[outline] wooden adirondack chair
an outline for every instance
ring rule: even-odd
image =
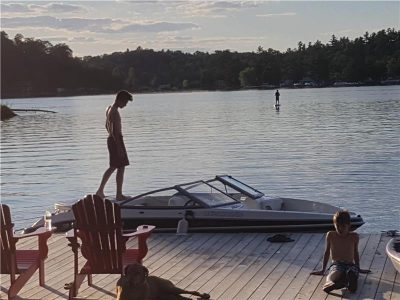
[[[45,280],[44,265],[44,261],[47,257],[48,252],[47,241],[53,232],[51,232],[42,227],[29,234],[13,234],[13,228],[14,224],[11,221],[11,215],[10,208],[6,205],[2,204],[0,214],[1,240],[1,252],[0,256],[1,262],[1,274],[10,274],[10,278],[11,284],[8,290],[8,298],[13,299],[35,272],[39,268],[39,282],[40,286],[44,286]],[[16,250],[16,244],[19,239],[33,236],[38,236],[38,250]],[[16,274],[21,274],[17,277],[16,279]]]
[[[87,195],[85,198],[80,200],[72,206],[75,219],[74,229],[70,230],[67,234],[67,238],[74,253],[74,282],[66,285],[69,290],[69,299],[76,297],[79,289],[85,277],[88,276],[88,284],[92,287],[92,274],[123,274],[125,266],[132,263],[137,262],[141,263],[148,251],[147,239],[156,226],[144,225],[138,227],[136,232],[128,234],[123,234],[122,229],[122,223],[120,209],[119,205],[108,200],[104,200],[96,195]],[[138,237],[138,249],[126,249],[126,243],[130,237]],[[79,271],[78,260],[78,249],[81,248],[82,256],[87,260],[83,267]],[[81,247],[77,240],[78,236],[81,241]]]

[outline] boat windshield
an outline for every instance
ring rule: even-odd
[[[210,184],[203,181],[199,181],[199,182],[181,185],[179,186],[194,197],[211,207],[232,204],[237,202],[235,199],[229,196],[217,188]]]
[[[224,183],[240,191],[245,194],[254,199],[256,199],[265,195],[261,192],[241,182],[230,176],[225,175],[223,176],[217,176],[217,179],[221,180]]]

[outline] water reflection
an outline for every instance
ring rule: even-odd
[[[363,214],[367,221],[362,230],[374,231],[398,228],[400,183],[399,164],[399,137],[400,87],[358,87],[348,88],[281,90],[281,109],[278,113],[273,106],[275,100],[273,91],[209,92],[135,95],[135,102],[122,110],[123,130],[131,164],[126,170],[126,193],[133,194],[186,181],[227,173],[252,184],[259,190],[271,194],[316,200],[346,207]],[[31,223],[27,218],[40,216],[57,201],[78,199],[85,194],[94,192],[108,163],[104,122],[106,106],[114,100],[112,95],[97,96],[8,100],[4,103],[16,108],[39,108],[57,111],[57,114],[24,114],[2,123],[1,148],[1,190],[2,202],[10,204],[20,217],[17,226],[21,227]],[[105,192],[113,195],[115,186],[111,178]]]

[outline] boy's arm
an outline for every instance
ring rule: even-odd
[[[324,275],[325,271],[326,271],[326,267],[328,263],[330,255],[330,238],[331,236],[329,231],[326,235],[325,250],[323,258],[322,269],[323,270],[311,272],[310,274],[313,275]]]
[[[117,151],[119,156],[122,156],[124,152],[123,150],[122,141],[121,119],[119,113],[117,109],[112,109],[109,113],[109,118],[111,133],[110,133],[114,140],[116,145],[117,145]]]
[[[359,260],[359,253],[358,249],[359,241],[359,235],[356,233],[354,233],[354,261],[355,265],[359,268],[360,265]]]
[[[360,266],[360,261],[358,248],[359,240],[359,236],[356,232],[355,234],[355,238],[354,255],[354,261],[355,265],[359,268],[359,272],[362,273],[370,273],[371,271],[372,270],[366,269],[361,269]]]
[[[109,119],[111,130],[111,134],[115,141],[117,142],[119,141],[122,134],[121,131],[121,119],[119,114],[117,110],[116,109],[112,109],[109,113]]]

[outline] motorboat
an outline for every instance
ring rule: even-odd
[[[386,253],[392,262],[393,265],[396,270],[400,273],[400,238],[398,237],[392,237],[394,238],[390,239],[386,246]]]
[[[133,229],[142,224],[156,225],[158,231],[172,232],[176,231],[179,221],[186,220],[189,232],[264,232],[305,231],[320,232],[334,229],[332,214],[343,209],[339,207],[324,203],[314,201],[280,197],[268,196],[254,188],[228,175],[223,175],[207,180],[200,180],[176,185],[147,192],[133,197],[127,200],[117,202],[120,206],[125,230]],[[73,226],[74,218],[70,205],[56,204],[56,209],[52,216],[52,225],[61,230],[66,230]],[[364,224],[362,216],[350,211],[352,231]],[[32,228],[42,226],[43,220],[39,220]]]

